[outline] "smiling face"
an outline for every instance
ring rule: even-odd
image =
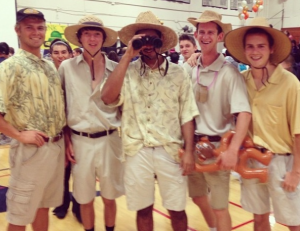
[[[83,30],[80,37],[80,41],[85,51],[87,50],[91,55],[93,55],[101,49],[104,41],[104,37],[102,31],[89,29],[90,30]]]
[[[148,44],[142,47],[140,52],[144,55],[148,57],[150,58],[148,59],[156,59],[157,57],[157,55],[155,49],[153,45]],[[145,36],[155,37],[156,38],[160,38],[157,31],[152,29],[144,29],[146,30],[141,30],[137,32],[140,34],[145,34]],[[157,49],[157,53],[158,51],[160,49]]]
[[[192,54],[197,50],[197,48],[193,43],[188,40],[181,40],[179,43],[180,51],[184,58],[184,61],[188,61],[186,60],[189,59]]]
[[[251,67],[260,68],[262,68],[266,66],[270,63],[269,58],[270,60],[270,56],[273,52],[273,50],[270,46],[270,44],[268,38],[266,34],[256,33],[258,34],[250,34],[246,35],[244,45],[244,53]]]
[[[35,17],[27,17],[16,25],[15,30],[19,39],[21,48],[31,53],[39,53],[40,48],[43,43],[44,43],[45,39],[46,28],[45,21]]]
[[[209,22],[205,23],[199,23],[197,29],[197,30],[194,34],[194,35],[198,42],[201,48],[201,50],[203,54],[208,54],[212,52],[217,52],[217,43],[222,41],[224,34],[223,32],[219,32],[217,24],[213,22]]]
[[[52,58],[56,68],[58,69],[61,63],[65,60],[71,58],[72,55],[68,52],[68,50],[66,46],[61,44],[57,44],[52,47],[51,59]]]

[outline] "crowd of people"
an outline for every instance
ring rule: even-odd
[[[179,39],[180,50],[184,59],[182,64],[178,65],[178,55],[170,55],[171,63],[164,53],[177,46],[178,36],[172,29],[166,26],[150,11],[139,13],[135,22],[124,27],[118,32],[106,27],[101,19],[92,15],[83,16],[77,24],[66,27],[64,34],[68,42],[58,39],[51,42],[50,51],[53,63],[41,56],[40,49],[45,39],[46,27],[44,14],[38,10],[26,8],[18,11],[15,29],[21,47],[16,54],[0,63],[0,132],[12,138],[10,145],[10,165],[11,173],[7,195],[7,209],[8,231],[25,231],[27,225],[31,223],[34,231],[48,231],[49,208],[54,207],[54,214],[61,219],[65,217],[70,203],[69,180],[71,173],[73,178],[73,206],[72,210],[86,231],[95,231],[95,214],[94,207],[96,178],[100,183],[105,231],[115,230],[118,197],[125,195],[128,209],[136,212],[136,225],[138,231],[152,231],[155,181],[158,185],[163,205],[170,213],[171,225],[174,231],[186,231],[188,222],[186,211],[186,193],[200,209],[210,231],[228,231],[233,228],[229,210],[230,171],[239,163],[238,153],[247,134],[251,136],[257,150],[264,152],[269,151],[273,153],[271,164],[264,166],[252,159],[247,163],[249,167],[262,167],[268,169],[268,181],[262,184],[256,179],[242,179],[241,199],[243,208],[254,214],[254,231],[270,231],[269,215],[272,211],[277,222],[285,225],[292,231],[300,231],[300,84],[295,76],[280,65],[290,54],[292,47],[288,37],[277,29],[272,28],[264,18],[255,18],[246,26],[233,30],[230,23],[225,23],[217,12],[206,10],[199,17],[186,19],[196,28],[194,36],[182,35]],[[214,172],[194,172],[198,160],[194,145],[205,136],[215,147],[219,147],[222,136],[231,129],[235,132],[227,149],[217,158],[210,156],[202,164],[218,163],[221,170]],[[112,52],[108,57],[101,52],[101,48],[113,46],[119,38],[127,47],[123,52],[121,59]],[[217,48],[219,42],[224,42],[231,58],[250,67],[242,73]],[[82,48],[73,51],[68,43]],[[183,147],[184,155],[179,158],[178,151]],[[195,40],[202,50],[199,54]],[[8,56],[7,50],[3,54]]]

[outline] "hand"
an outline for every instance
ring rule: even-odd
[[[188,60],[186,62],[192,67],[196,66],[197,65],[197,61],[198,59],[201,55],[201,53],[195,53],[193,54],[192,54]]]
[[[131,59],[139,55],[139,53],[142,48],[138,50],[135,50],[132,46],[132,42],[137,39],[141,39],[144,35],[145,37],[145,34],[136,34],[138,35],[134,35],[133,37],[128,43],[126,51],[124,55],[126,55],[130,56]]]
[[[221,153],[218,157],[216,161],[216,163],[220,164],[220,168],[223,170],[233,170],[237,164],[238,160],[238,151],[232,151],[229,149],[227,149],[227,150]]]
[[[74,154],[73,147],[72,143],[70,139],[65,139],[66,144],[64,145],[66,145],[65,150],[66,159],[71,162],[71,163],[76,164],[76,162]]]
[[[28,131],[21,131],[19,135],[16,139],[20,142],[26,144],[34,144],[38,146],[39,147],[43,146],[45,142],[44,139],[48,137],[48,135],[40,131],[35,130],[32,130]]]
[[[194,171],[195,167],[195,161],[194,156],[192,152],[189,152],[185,151],[183,157],[181,159],[181,163],[180,165],[183,171],[183,175],[187,175],[192,173]]]
[[[299,185],[300,179],[300,174],[295,172],[287,172],[285,176],[284,181],[282,183],[282,188],[288,192],[292,192],[296,191],[297,186]]]

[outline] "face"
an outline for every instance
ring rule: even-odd
[[[185,61],[190,58],[190,57],[197,49],[197,47],[192,44],[189,40],[181,40],[179,44],[181,54],[183,55]]]
[[[62,62],[63,61],[67,59],[71,58],[71,54],[68,51],[66,46],[57,44],[59,45],[55,45],[52,47],[52,51],[51,58],[52,58],[57,69],[59,69],[58,68]]]
[[[99,51],[101,48],[104,41],[103,40],[103,34],[101,31],[93,30],[84,30],[80,38],[81,43],[84,49],[84,50],[88,50],[92,55]]]
[[[270,55],[273,53],[273,49],[269,48],[269,43],[267,37],[267,35],[263,34],[251,34],[246,36],[245,42],[244,53],[247,59],[251,66],[251,67],[260,68],[265,67],[269,62]]]
[[[202,53],[204,54],[213,52],[217,52],[217,43],[222,41],[224,33],[222,31],[219,35],[218,33],[217,24],[216,24],[213,22],[209,22],[207,23],[199,23],[198,25],[198,29],[194,34],[194,35],[198,42],[201,48]]]
[[[45,40],[46,26],[44,21],[40,19],[32,17],[27,17],[29,18],[26,18],[16,25],[15,30],[19,38],[20,42],[21,48],[29,52],[33,52],[39,50],[41,46],[44,42]]]
[[[147,56],[151,59],[156,59],[157,57],[156,53],[154,49],[153,45],[146,45],[141,48],[141,53]],[[145,36],[149,36],[159,38],[159,36],[155,30],[151,30],[151,29],[149,30],[143,30],[139,31],[139,34],[145,34]]]

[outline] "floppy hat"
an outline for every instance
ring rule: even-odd
[[[256,17],[249,22],[249,25],[236,29],[228,33],[225,37],[225,45],[226,47],[234,58],[245,64],[250,64],[246,58],[244,54],[244,46],[243,42],[244,36],[247,31],[252,28],[260,28],[264,30],[269,33],[274,40],[274,46],[273,44],[274,52],[270,56],[270,62],[274,64],[279,64],[288,57],[291,51],[291,43],[288,37],[282,32],[276,29],[271,28],[269,23],[268,23],[267,19],[260,17]]]
[[[198,23],[204,23],[213,22],[220,26],[224,34],[226,34],[233,29],[230,23],[223,23],[221,22],[222,18],[222,16],[216,12],[208,10],[207,10],[203,12],[198,19],[196,18],[191,17],[187,19],[188,21],[196,27]]]
[[[139,14],[137,18],[135,23],[128,25],[124,27],[119,31],[119,35],[120,39],[123,43],[127,45],[128,43],[136,33],[137,31],[145,29],[152,29],[160,31],[162,35],[162,39],[163,43],[162,47],[160,48],[162,53],[176,46],[178,42],[177,34],[170,28],[162,25],[163,23],[150,11],[146,11],[148,12],[143,12]]]
[[[19,22],[30,16],[36,17],[42,19],[44,22],[45,20],[43,13],[35,9],[31,8],[26,8],[22,9],[18,11],[17,10],[16,21]]]
[[[87,15],[85,16],[79,20],[78,24],[66,27],[65,30],[64,34],[67,40],[71,43],[77,46],[81,46],[81,44],[78,40],[77,36],[77,32],[82,28],[87,27],[101,28],[105,33],[106,34],[106,38],[103,44],[103,47],[107,47],[111,46],[115,44],[117,40],[117,32],[109,28],[105,27],[102,21],[97,17],[93,15]]]

